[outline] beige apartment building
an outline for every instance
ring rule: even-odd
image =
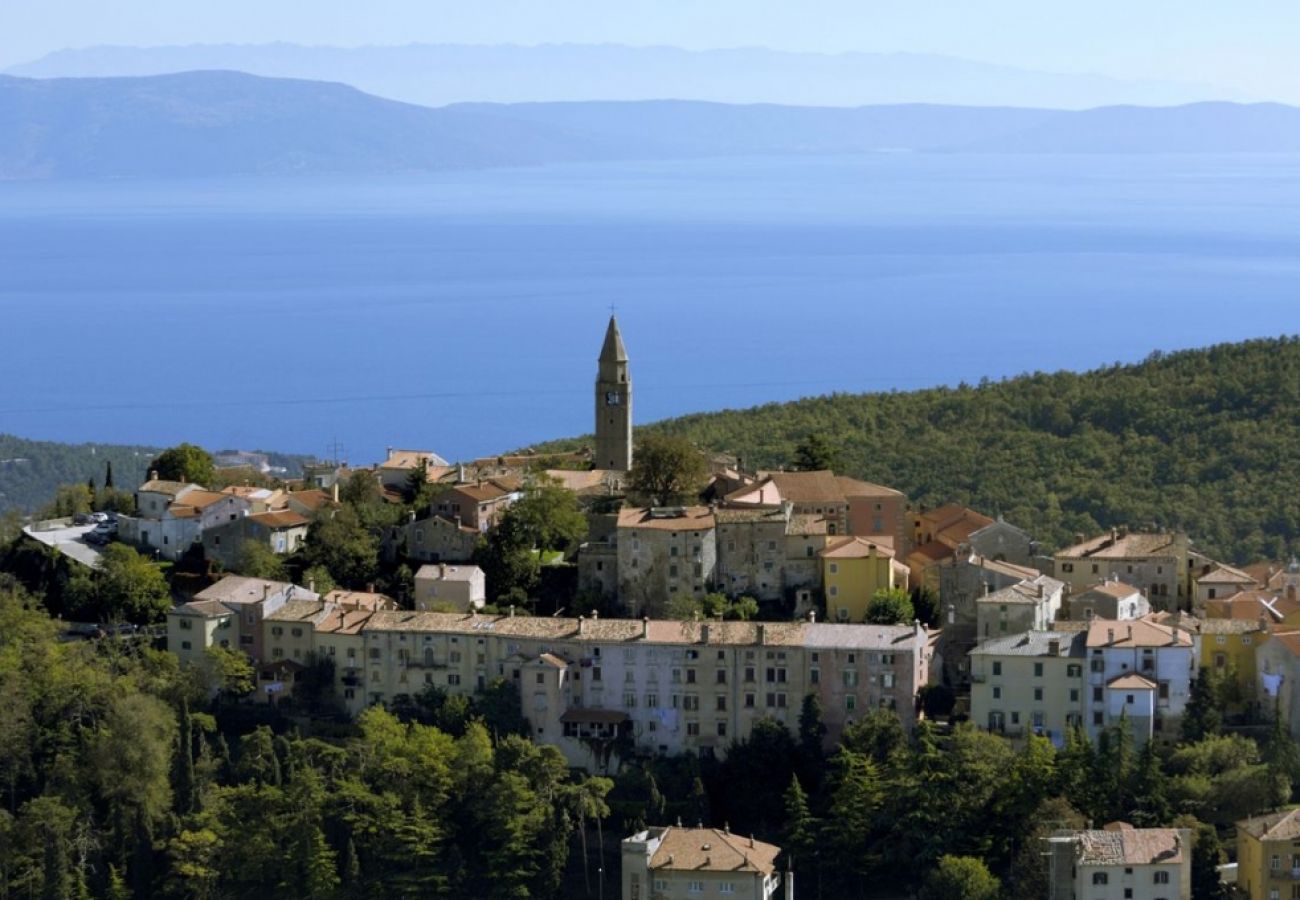
[[[1034,631],[993,638],[984,642],[970,652],[971,692],[971,719],[978,727],[1019,739],[1031,733],[1047,737],[1060,747],[1069,730],[1083,724],[1086,705],[1085,699],[1086,633],[1081,630],[1068,631]]]
[[[760,718],[772,718],[795,730],[805,695],[818,695],[830,742],[838,739],[845,726],[871,709],[889,709],[910,727],[915,721],[917,692],[928,680],[935,636],[920,626],[833,625],[809,622],[777,623],[586,619],[398,611],[342,611],[323,603],[291,602],[267,617],[265,645],[271,658],[259,670],[259,689],[267,699],[292,695],[294,677],[314,654],[334,660],[337,695],[351,713],[434,687],[454,693],[474,693],[498,678],[515,683],[536,739],[559,747],[571,764],[604,771],[615,762],[612,750],[621,737],[650,752],[722,755],[732,739],[746,735]]]
[[[486,584],[484,571],[476,565],[452,565],[442,563],[435,565],[424,565],[414,575],[414,594],[415,608],[420,611],[463,611],[482,608],[486,601]]]
[[[1173,610],[1179,601],[1190,601],[1190,567],[1194,562],[1187,535],[1175,533],[1144,533],[1113,529],[1107,533],[1059,551],[1054,558],[1055,576],[1068,584],[1070,594],[1086,590],[1096,584],[1113,578],[1143,590],[1153,606],[1163,610]]]
[[[679,592],[699,597],[713,589],[717,562],[716,521],[713,510],[708,507],[686,507],[624,508],[618,512],[616,538],[618,597],[623,609],[630,614],[662,615],[670,598]]]
[[[777,872],[776,861],[781,851],[777,846],[735,835],[724,829],[684,828],[679,826],[651,827],[621,841],[621,900],[697,900],[716,897],[738,900],[776,900],[784,894],[785,900],[793,900],[793,874]]]

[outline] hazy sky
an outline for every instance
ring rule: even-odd
[[[661,0],[220,0],[0,0],[0,67],[26,61],[56,49],[108,43],[134,45],[280,41],[338,45],[449,42],[485,43],[610,42],[706,48],[749,46],[828,52],[855,50],[930,52],[1038,69],[1210,83],[1238,87],[1258,96],[1300,100],[1300,4],[1293,0],[1088,0]]]

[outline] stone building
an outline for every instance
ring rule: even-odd
[[[932,567],[931,572],[938,577],[927,582],[927,587],[937,580],[941,617],[944,682],[959,688],[967,683],[967,655],[980,638],[977,599],[1027,580],[1031,581],[1039,576],[1037,570],[964,552],[950,557]]]
[[[718,829],[684,828],[679,825],[674,827],[651,827],[621,841],[621,900],[691,900],[695,898],[720,896],[733,900],[778,900],[782,893],[783,879],[775,864],[781,852],[779,847]],[[793,875],[787,872],[784,877],[785,900],[794,900]]]
[[[1071,595],[1113,577],[1142,589],[1155,608],[1172,611],[1181,600],[1190,602],[1191,592],[1190,567],[1193,563],[1188,536],[1177,533],[1142,533],[1113,529],[1107,533],[1075,544],[1056,553],[1054,557],[1055,576],[1068,584]]]
[[[717,559],[716,522],[713,510],[707,507],[660,507],[656,508],[624,508],[618,514],[616,544],[619,603],[628,614],[662,615],[673,596],[682,592],[699,598],[714,588]]]
[[[615,316],[611,316],[598,361],[598,371],[595,386],[595,446],[593,456],[593,468],[625,473],[631,469],[633,460],[632,433],[632,384],[629,368],[629,360]]]

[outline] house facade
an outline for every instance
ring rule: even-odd
[[[619,603],[628,614],[662,615],[673,595],[681,593],[700,596],[714,588],[718,554],[715,515],[709,507],[662,507],[658,508],[624,508],[618,514],[616,544]]]
[[[1086,708],[1085,695],[1086,635],[1082,630],[1062,631],[1042,630],[995,637],[985,641],[970,652],[971,700],[971,719],[976,726],[1017,740],[1034,733],[1047,738],[1061,747],[1070,730],[1083,724]]]
[[[482,569],[474,565],[452,565],[442,563],[422,566],[414,575],[414,587],[415,609],[422,611],[455,611],[464,612],[470,609],[481,609],[486,603],[485,574]]]
[[[1064,583],[1045,575],[1040,575],[976,598],[976,615],[978,640],[1035,630],[1047,630],[1052,628],[1063,607]]]
[[[1193,563],[1188,536],[1178,533],[1144,533],[1113,529],[1109,532],[1061,550],[1054,557],[1054,575],[1069,585],[1071,595],[1113,578],[1144,590],[1153,607],[1164,610],[1173,610],[1181,602],[1190,602],[1191,592],[1190,567]]]
[[[1237,841],[1237,887],[1248,900],[1289,900],[1295,893],[1294,888],[1300,881],[1300,809],[1293,809],[1260,816],[1236,823]]]
[[[865,622],[869,603],[876,591],[898,589],[906,591],[908,587],[908,568],[897,561],[892,548],[863,537],[832,538],[832,542],[818,554],[822,562],[827,616],[834,622]]]
[[[1149,739],[1171,740],[1175,738],[1190,694],[1190,683],[1199,664],[1199,645],[1182,629],[1158,623],[1149,618],[1132,621],[1093,620],[1087,631],[1088,660],[1085,727],[1092,739],[1125,717],[1135,742],[1141,743]]]
[[[1113,577],[1071,595],[1068,604],[1068,616],[1070,620],[1086,622],[1094,618],[1118,620],[1128,620],[1146,617],[1151,611],[1150,603],[1140,590]]]
[[[968,654],[980,639],[978,599],[1021,582],[1037,578],[1039,573],[1034,569],[963,552],[931,567],[927,575],[927,584],[937,583],[941,614],[943,671],[944,682],[957,688],[968,683]]]
[[[621,898],[625,900],[692,900],[705,897],[722,897],[742,900],[793,900],[793,875],[777,872],[776,861],[781,851],[779,847],[718,829],[652,826],[621,841]]]
[[[1188,829],[1135,828],[1127,823],[1115,822],[1096,830],[1058,831],[1047,843],[1051,860],[1048,870],[1056,876],[1051,882],[1048,900],[1111,900],[1116,897],[1137,900],[1192,900],[1191,881],[1192,835]]]

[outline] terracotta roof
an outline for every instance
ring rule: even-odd
[[[1289,600],[1267,590],[1245,590],[1227,598],[1207,600],[1204,605],[1204,611],[1207,618],[1214,619],[1239,619],[1256,620],[1262,615],[1268,616],[1274,622],[1281,621],[1300,610],[1300,601]]]
[[[1238,619],[1214,618],[1201,621],[1198,631],[1204,634],[1244,634],[1261,631],[1259,619]]]
[[[309,525],[309,520],[297,513],[289,510],[281,510],[250,514],[247,519],[272,529],[277,529],[301,527]]]
[[[538,657],[538,661],[556,668],[567,668],[569,662],[553,654],[547,653],[543,653]]]
[[[607,490],[610,485],[621,485],[625,479],[626,473],[603,469],[579,470],[557,469],[547,469],[544,474],[558,482],[565,488],[576,493]]]
[[[1154,682],[1136,673],[1127,673],[1115,677],[1108,683],[1108,687],[1119,690],[1155,690],[1158,685]]]
[[[275,492],[268,488],[249,485],[229,485],[219,492],[245,498],[266,499],[273,495]]]
[[[818,553],[822,558],[833,559],[865,558],[875,556],[893,558],[894,554],[892,547],[872,538],[853,536],[836,541]]]
[[[333,609],[320,621],[315,624],[315,631],[319,634],[326,633],[344,635],[354,635],[359,634],[372,615],[372,611],[364,609]]]
[[[1250,575],[1242,571],[1219,563],[1213,570],[1195,579],[1199,584],[1256,584],[1255,579]]]
[[[775,871],[775,861],[780,852],[779,847],[716,829],[670,827],[663,830],[659,844],[648,864],[650,870],[729,872],[752,872],[770,875]]]
[[[479,483],[458,485],[443,493],[437,498],[439,502],[452,494],[458,494],[479,503],[492,502],[515,492],[519,488],[503,485],[497,479],[483,481]]]
[[[935,540],[944,539],[952,543],[961,543],[968,539],[971,534],[993,523],[994,519],[965,507],[951,504],[932,511],[920,514],[919,518],[929,526]]]
[[[1093,619],[1088,630],[1087,643],[1089,647],[1145,647],[1190,646],[1192,642],[1190,636],[1180,630],[1145,619],[1123,620]],[[1114,640],[1109,640],[1113,634]]]
[[[1104,829],[1073,832],[1078,841],[1078,864],[1085,865],[1167,865],[1181,864],[1184,860],[1183,836],[1178,829],[1136,829],[1124,823],[1113,823]]]
[[[322,490],[314,489],[291,492],[287,497],[314,512],[332,502],[331,495]]]
[[[406,470],[418,468],[423,463],[428,466],[448,466],[448,462],[437,454],[431,451],[407,450],[389,450],[387,459],[376,468]]]
[[[1294,808],[1249,819],[1235,824],[1237,828],[1246,832],[1259,840],[1283,840],[1288,841],[1300,839],[1300,808]]]
[[[806,472],[774,472],[769,476],[771,481],[781,493],[782,498],[798,505],[821,504],[844,504],[846,500],[842,486],[836,476],[829,470]]]
[[[1079,559],[1084,558],[1109,558],[1122,559],[1173,555],[1176,551],[1175,543],[1177,535],[1132,532],[1122,535],[1103,534],[1092,539],[1060,551],[1056,554],[1057,558]]]
[[[881,485],[863,481],[844,476],[836,476],[836,480],[845,498],[854,497],[904,497],[903,492]]]
[[[953,556],[953,549],[939,541],[931,541],[915,548],[908,554],[907,559],[911,564],[915,560],[918,564],[927,565],[947,559]]]
[[[1141,590],[1125,583],[1116,581],[1105,581],[1088,588],[1077,596],[1081,598],[1091,593],[1100,593],[1116,599],[1125,599],[1135,594],[1141,594]]]
[[[392,610],[397,609],[397,604],[394,599],[382,593],[362,591],[353,591],[341,589],[336,589],[327,593],[322,599],[326,602],[350,610]]]
[[[709,507],[695,506],[691,507],[661,508],[624,508],[619,510],[617,528],[648,529],[666,531],[682,531],[707,530],[715,527],[715,518],[713,512]],[[679,510],[681,515],[672,514],[672,510]]]
[[[155,479],[146,481],[136,491],[141,492],[158,493],[173,497],[187,490],[198,489],[200,486],[190,483]]]
[[[1300,631],[1291,630],[1287,631],[1275,631],[1271,633],[1270,642],[1276,641],[1280,645],[1284,647],[1294,656],[1300,657]]]

